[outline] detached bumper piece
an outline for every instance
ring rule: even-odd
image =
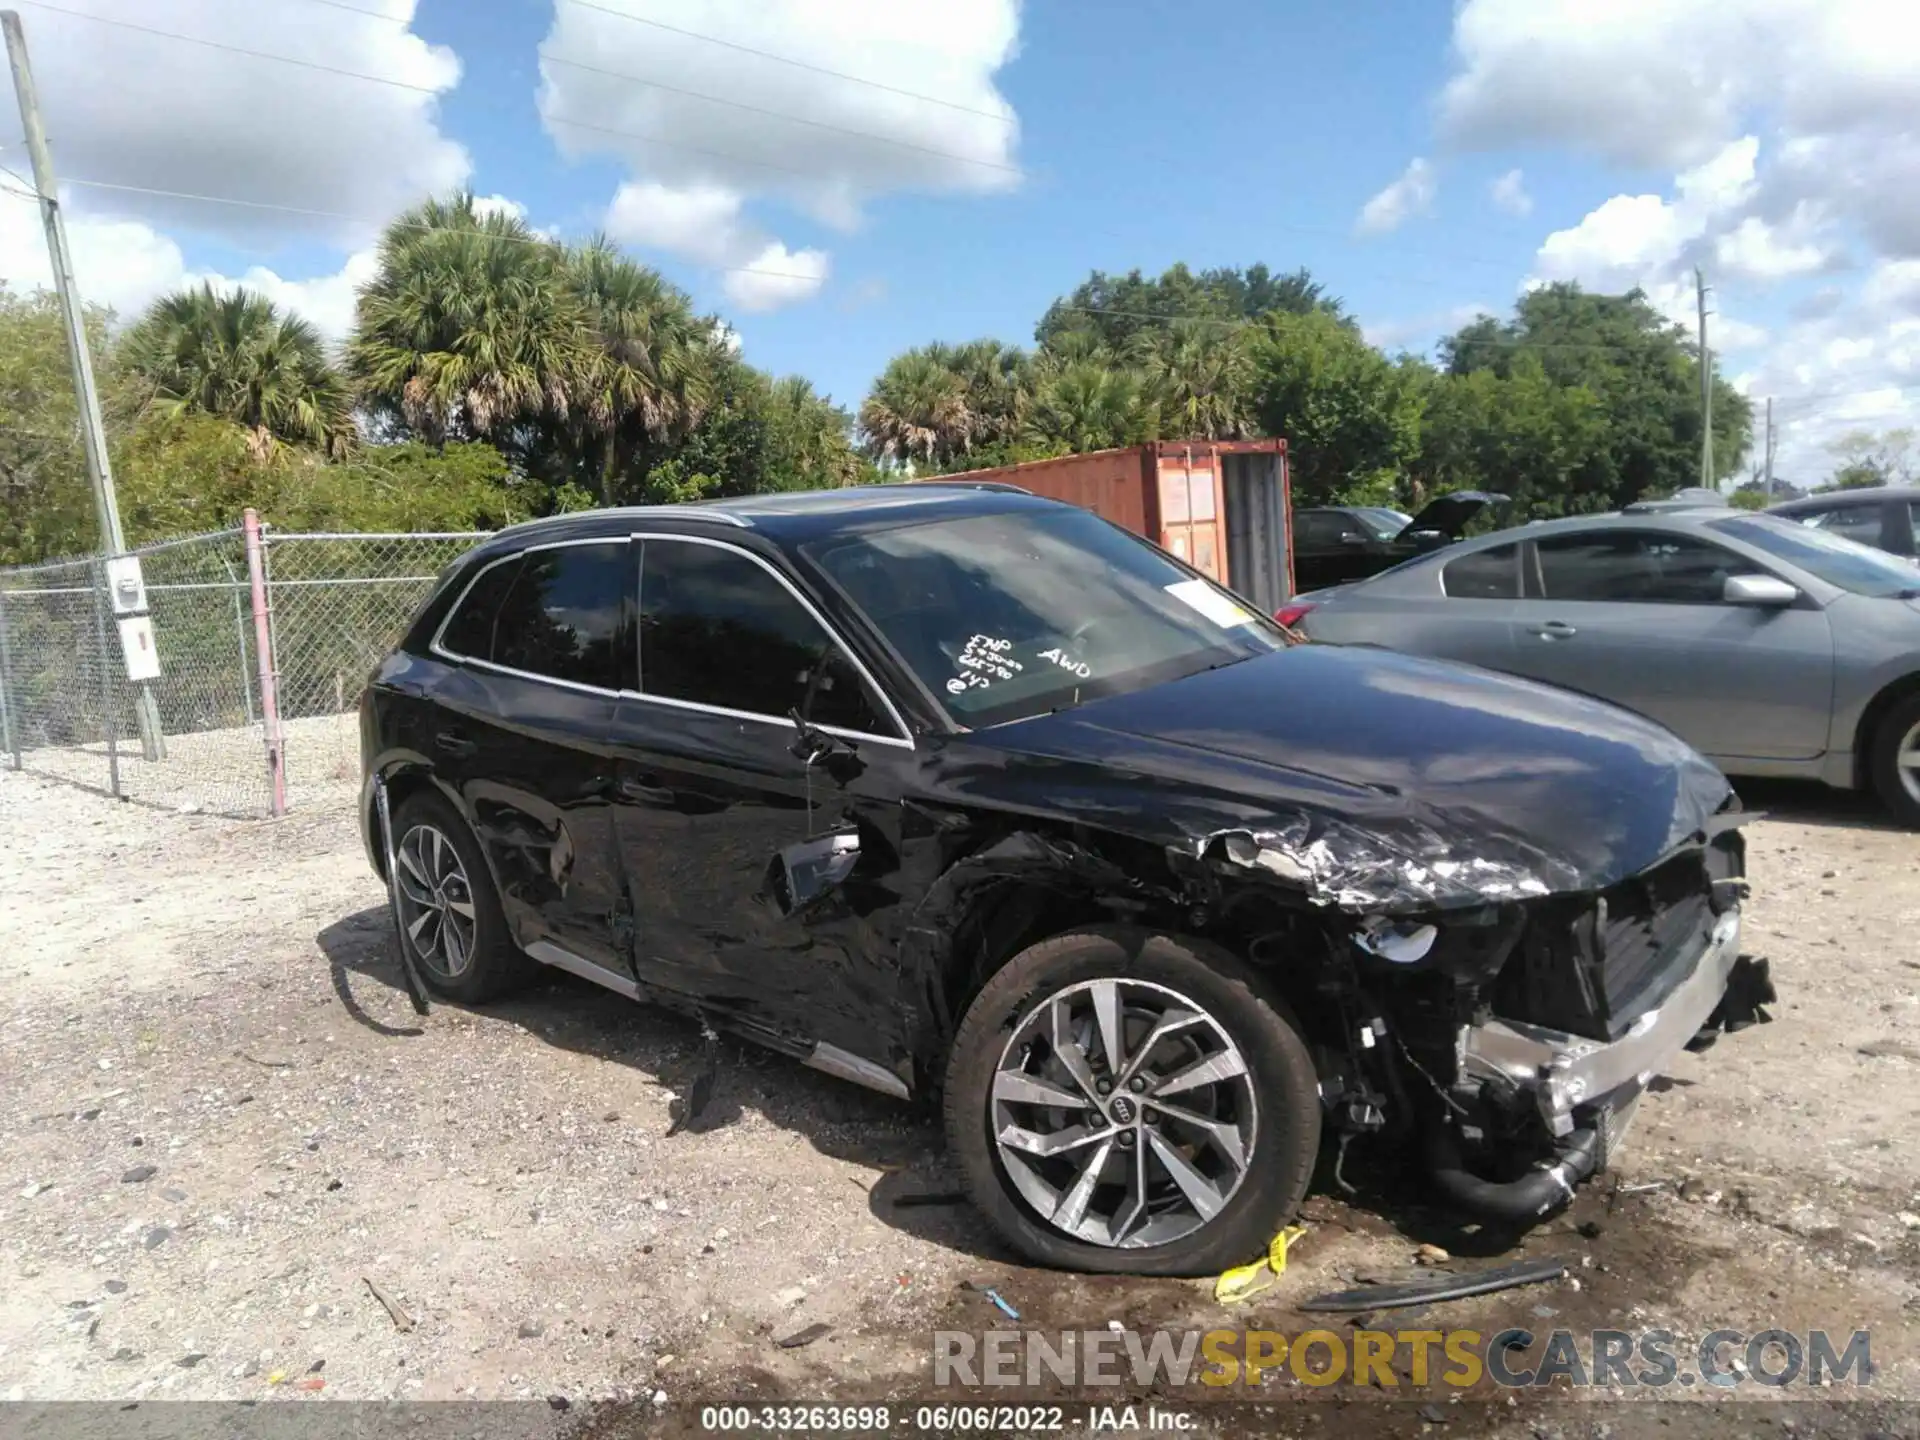
[[[1450,1120],[1431,1127],[1428,1160],[1436,1186],[1460,1209],[1490,1220],[1521,1224],[1536,1220],[1572,1198],[1574,1186],[1611,1161],[1646,1085],[1681,1053],[1717,1036],[1768,1019],[1764,1006],[1775,999],[1765,960],[1739,954],[1740,912],[1733,908],[1715,918],[1706,946],[1658,1005],[1639,1014],[1612,1039],[1603,1040],[1518,1021],[1495,1019],[1460,1029],[1457,1058],[1459,1076],[1514,1105],[1530,1106],[1551,1140],[1551,1152],[1518,1178],[1494,1182],[1478,1176],[1462,1162],[1460,1141]]]

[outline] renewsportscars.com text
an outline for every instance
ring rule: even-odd
[[[1839,1338],[1827,1331],[1716,1329],[1691,1342],[1667,1330],[1555,1330],[1542,1335],[1518,1327],[1487,1334],[1476,1330],[1313,1330],[1292,1334],[1263,1330],[1169,1331],[935,1331],[933,1353],[935,1386],[1034,1386],[1043,1385],[1252,1387],[1284,1374],[1308,1386],[1355,1385],[1470,1388],[1485,1381],[1504,1388],[1552,1386],[1646,1388],[1872,1384],[1870,1333],[1861,1329]]]

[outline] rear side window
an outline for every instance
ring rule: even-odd
[[[459,657],[488,661],[492,658],[495,626],[524,558],[515,556],[495,563],[481,571],[457,603],[457,609],[446,621],[439,638],[440,647]]]
[[[450,652],[531,675],[610,691],[632,687],[631,645],[627,641],[626,594],[631,580],[626,541],[610,541],[534,550],[481,574],[443,630],[442,646]]]
[[[1727,577],[1754,573],[1755,566],[1722,547],[1687,536],[1655,531],[1634,530],[1582,533],[1539,540],[1535,544],[1544,599],[1570,601],[1689,604],[1721,604]]]
[[[813,723],[869,734],[892,734],[896,728],[879,719],[878,706],[829,634],[775,576],[745,554],[726,548],[683,541],[649,539],[644,544],[640,593],[640,686],[643,694],[783,720],[798,709]]]
[[[1447,597],[1502,600],[1519,599],[1518,545],[1510,543],[1463,555],[1446,563],[1442,573],[1443,590]]]
[[[1883,536],[1882,506],[1874,504],[1839,506],[1799,516],[1803,523],[1873,547],[1880,546]]]

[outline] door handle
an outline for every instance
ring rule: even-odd
[[[1576,627],[1558,620],[1546,622],[1537,626],[1529,627],[1532,633],[1541,638],[1549,640],[1571,638],[1577,634]]]
[[[675,803],[675,792],[669,788],[647,783],[653,776],[640,779],[622,779],[619,784],[619,792],[623,797],[644,804],[659,806],[670,806]]]
[[[474,742],[458,731],[444,730],[436,733],[435,742],[437,748],[450,756],[461,757],[469,757],[475,754],[478,748]]]

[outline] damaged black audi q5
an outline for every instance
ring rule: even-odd
[[[554,966],[903,1099],[940,1099],[955,1160],[994,1228],[1036,1261],[1085,1269],[1192,1275],[1246,1260],[1300,1203],[1323,1153],[1333,1174],[1356,1139],[1418,1154],[1433,1195],[1480,1219],[1524,1223],[1550,1211],[1611,1156],[1646,1084],[1679,1053],[1765,1016],[1766,966],[1741,954],[1742,812],[1721,773],[1666,730],[1618,709],[1537,684],[1370,648],[1305,644],[1178,560],[1087,512],[1000,487],[930,483],[578,514],[505,530],[454,565],[370,683],[362,709],[368,853],[388,883],[410,985],[472,1004]]]

